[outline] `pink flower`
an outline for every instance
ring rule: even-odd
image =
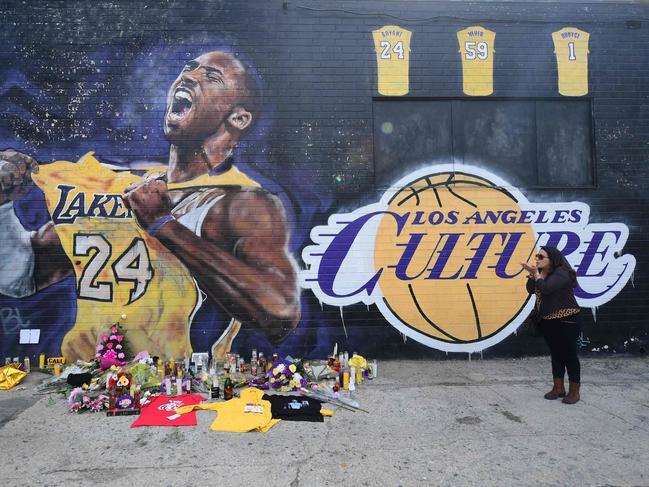
[[[108,342],[106,345],[106,346],[108,349],[112,349],[114,344],[112,342]]]
[[[116,334],[118,332],[118,328],[117,326],[113,326],[111,329],[111,333]]]
[[[102,336],[102,341],[105,341],[103,342],[107,341],[108,337],[107,339],[107,336],[103,335],[105,336]]]
[[[116,340],[116,335],[112,335],[108,338],[111,340]]]
[[[115,348],[118,350],[121,350],[123,348],[121,344],[117,344]]]
[[[122,342],[122,341],[124,337],[123,335],[117,335],[117,337],[116,338],[118,342]]]
[[[116,356],[120,359],[124,359],[124,353],[120,353]]]
[[[101,356],[100,352],[99,354],[98,352],[95,356],[96,358],[100,358]]]
[[[78,412],[81,407],[81,404],[77,402],[73,404],[72,404],[69,409],[70,412]]]
[[[97,351],[100,351],[105,347],[101,344],[97,346]]]

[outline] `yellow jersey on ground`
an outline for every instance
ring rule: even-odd
[[[40,166],[39,172],[33,175],[34,181],[44,193],[48,209],[65,253],[71,262],[76,276],[77,311],[75,325],[65,336],[61,347],[63,355],[70,360],[89,360],[93,358],[98,340],[122,314],[126,315],[125,326],[127,343],[133,353],[145,350],[162,357],[181,357],[192,352],[188,330],[193,316],[203,300],[193,277],[184,264],[155,238],[140,227],[122,200],[122,194],[129,184],[142,181],[144,177],[123,171],[118,172],[105,167],[89,152],[76,163],[60,161]],[[233,167],[219,175],[206,174],[186,182],[168,185],[170,190],[188,188],[202,189],[221,186],[260,186]],[[198,221],[192,215],[200,213],[203,219],[207,213],[202,202],[207,200],[214,204],[220,197],[190,197],[171,211],[179,221],[200,236],[200,225],[191,226],[187,221]],[[185,202],[190,199],[197,200],[193,207]],[[186,209],[178,212],[181,205]]]
[[[560,94],[566,96],[582,96],[588,94],[588,75],[589,33],[573,27],[566,27],[553,33],[552,37],[554,45],[554,50],[557,62],[558,72],[558,89]]]
[[[494,47],[496,33],[479,26],[473,26],[457,32],[457,37],[459,45],[461,57],[463,77],[463,91],[466,95],[473,96],[487,96],[493,94],[493,63],[495,50]]]
[[[387,25],[372,32],[377,61],[378,93],[387,96],[401,96],[409,93],[409,60],[411,32],[396,25]]]

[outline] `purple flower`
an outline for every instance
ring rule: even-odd
[[[115,336],[114,334],[110,336],[109,339],[112,340],[116,340],[116,334]]]
[[[112,326],[111,329],[111,333],[115,334],[119,331],[117,326]]]
[[[105,342],[108,340],[107,336],[103,335],[105,336],[102,336],[102,341]]]
[[[116,356],[120,359],[124,359],[125,356],[123,352],[122,354],[121,352]]]
[[[100,351],[105,347],[101,344],[99,344],[97,347],[97,351]]]
[[[118,344],[114,347],[118,350],[121,350],[123,348],[121,344]]]

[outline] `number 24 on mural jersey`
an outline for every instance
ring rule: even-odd
[[[80,298],[108,302],[113,301],[113,284],[109,282],[96,281],[112,256],[112,245],[103,235],[78,233],[74,235],[74,256],[91,256],[85,267],[79,280],[77,293]],[[151,266],[148,250],[143,238],[134,238],[129,247],[111,264],[115,283],[130,282],[134,285],[130,292],[128,305],[138,300],[144,295],[150,281],[153,277],[153,270]]]
[[[382,50],[381,55],[381,59],[392,59],[391,53],[390,51],[394,52],[397,56],[398,59],[404,59],[404,51],[403,42],[399,41],[395,43],[394,48],[389,41],[381,41],[380,45]]]

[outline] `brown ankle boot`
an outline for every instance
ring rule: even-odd
[[[580,399],[580,383],[569,382],[569,390],[567,396],[563,398],[562,402],[566,404],[573,404],[577,403]]]
[[[543,398],[550,400],[555,400],[561,397],[565,397],[566,393],[563,379],[555,378],[553,380],[554,384],[552,390],[545,394]]]

